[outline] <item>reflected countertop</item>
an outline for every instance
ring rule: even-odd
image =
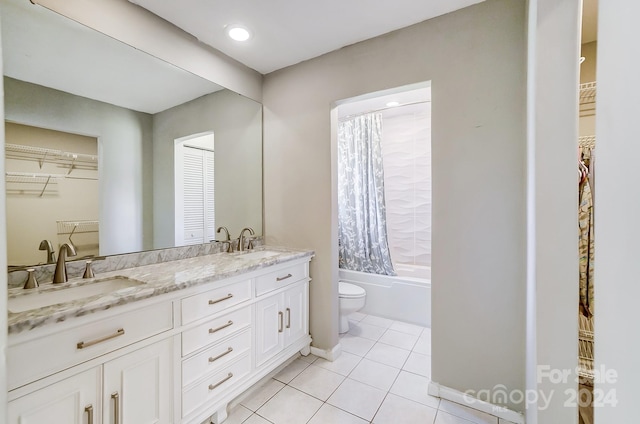
[[[205,284],[262,269],[274,265],[313,256],[314,252],[310,250],[302,250],[271,246],[262,246],[246,252],[220,253],[125,269],[103,273],[92,279],[73,279],[67,283],[54,286],[50,283],[41,284],[39,288],[26,290],[21,288],[9,289],[8,310],[8,331],[10,335],[28,331],[49,324],[65,321],[70,318],[82,316],[156,296]],[[123,278],[135,280],[137,284],[111,293],[94,295],[80,299],[15,313],[11,311],[11,300],[23,296],[35,296],[104,280],[111,278]],[[266,258],[254,255],[243,258],[247,254],[261,251],[273,252]]]

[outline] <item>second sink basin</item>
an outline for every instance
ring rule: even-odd
[[[249,253],[244,253],[238,256],[241,259],[249,260],[262,259],[268,258],[279,254],[282,253],[277,251],[263,250],[259,250],[257,251],[253,251]]]
[[[100,295],[105,295],[123,289],[138,286],[144,284],[143,282],[123,277],[118,276],[68,288],[51,286],[45,288],[45,290],[40,289],[8,298],[7,304],[9,312],[16,313],[74,301]]]

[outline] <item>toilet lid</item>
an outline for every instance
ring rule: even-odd
[[[360,297],[364,296],[366,293],[364,289],[356,285],[340,281],[339,280],[339,297],[347,298]]]

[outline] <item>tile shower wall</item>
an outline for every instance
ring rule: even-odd
[[[409,264],[431,266],[431,206],[432,202],[431,177],[431,103],[422,103],[388,110],[383,114],[383,132],[382,147],[385,178],[385,195],[388,235],[393,263]]]

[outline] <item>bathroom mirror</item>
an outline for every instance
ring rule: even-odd
[[[180,187],[180,149],[186,140],[201,134],[213,134],[213,185],[210,193],[214,196],[215,226],[226,226],[235,238],[243,227],[253,227],[257,235],[262,235],[262,106],[258,103],[53,12],[24,0],[3,0],[0,6],[5,99],[5,122],[37,133],[50,130],[92,140],[98,151],[93,170],[79,170],[78,165],[68,161],[50,173],[62,178],[66,175],[97,177],[97,193],[93,196],[78,192],[70,192],[64,213],[51,207],[53,197],[60,201],[61,194],[45,178],[39,188],[30,193],[30,204],[7,214],[9,265],[33,265],[47,262],[47,252],[38,250],[41,240],[50,240],[55,250],[65,239],[64,231],[60,233],[58,221],[85,222],[85,230],[96,230],[98,243],[94,254],[109,255],[200,243],[217,235],[210,230],[195,236],[182,221],[188,219],[176,207],[176,187]],[[34,234],[26,241],[28,230],[47,221],[48,234]],[[15,257],[17,243],[25,244],[35,256]],[[47,159],[38,153],[29,158],[33,166],[42,168]],[[47,148],[39,142],[14,141],[8,131],[6,141],[8,145],[24,143]],[[9,209],[11,197],[26,195],[15,189],[6,194]],[[80,147],[76,153],[69,148],[67,153],[85,155]]]

